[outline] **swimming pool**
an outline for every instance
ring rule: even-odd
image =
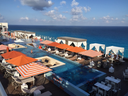
[[[53,72],[55,73],[66,80],[67,80],[77,86],[79,84],[82,82],[88,81],[93,78],[101,74],[101,71],[99,71],[95,69],[92,69],[94,70],[87,68],[89,67],[84,67],[79,64],[76,62],[68,60],[65,58],[57,56],[58,55],[51,54],[45,51],[41,50],[37,48],[35,48],[31,46],[27,46],[27,48],[22,48],[16,49],[14,50],[19,51],[27,55],[27,56],[35,58],[44,56],[48,56],[60,61],[64,63],[65,63],[65,65],[54,68],[53,67]],[[33,50],[33,53],[29,52],[32,50]]]

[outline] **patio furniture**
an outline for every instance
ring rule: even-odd
[[[26,93],[31,94],[33,93],[33,92],[37,90],[41,90],[45,89],[45,87],[41,85],[40,86],[36,86],[29,89],[23,88],[25,89],[21,89],[22,92],[28,94]]]
[[[109,69],[110,74],[111,73],[114,73],[114,68],[111,66]]]
[[[16,78],[17,77],[11,76],[13,81],[12,82],[12,86],[15,86],[15,90],[16,89],[22,84],[21,80]]]
[[[101,81],[101,84],[104,84],[105,86],[105,82]]]
[[[121,85],[121,79],[115,79],[114,77],[110,77],[108,76],[104,78],[107,80],[109,80],[110,84],[112,84],[113,89],[111,89],[115,92],[116,92],[118,91],[115,89],[119,89]]]
[[[114,82],[111,82],[112,87],[113,89],[111,90],[115,93],[118,91],[115,89],[118,89],[114,87],[116,86]]]
[[[41,92],[40,90],[36,90],[33,92],[33,96],[38,96],[42,93]]]
[[[128,81],[128,80],[125,79],[128,79],[128,74],[127,74],[123,72],[123,76],[125,81]]]
[[[21,82],[24,83],[33,82],[33,86],[35,83],[35,78],[34,77],[31,77],[27,78],[21,79]]]
[[[5,78],[9,78],[7,77],[13,76],[13,75],[15,71],[7,70],[6,71],[4,75]]]
[[[109,92],[111,88],[105,85],[98,82],[94,84],[96,86],[101,89],[103,89],[97,92],[99,93],[103,96],[103,95],[106,96],[106,92]],[[102,95],[102,90],[104,90],[103,94]],[[98,88],[98,90],[99,90],[99,89]]]
[[[77,59],[77,55],[74,56],[68,59],[74,61]]]
[[[105,79],[105,81],[108,85],[109,84],[109,80]]]
[[[94,94],[96,94],[98,89],[96,88],[98,87],[92,86],[92,90],[94,91]]]
[[[98,61],[97,63],[97,67],[101,67],[101,61]]]
[[[64,58],[65,56],[65,58],[69,58],[73,56],[74,55],[65,54]]]
[[[45,91],[47,92],[44,92],[41,94],[37,96],[51,96],[53,94],[49,91]]]
[[[121,59],[120,57],[119,61],[122,63],[125,62],[122,57]]]
[[[98,90],[98,94],[100,94],[100,96],[103,96],[104,94],[103,90],[99,89]]]
[[[111,88],[113,86],[111,84],[107,84],[107,86]]]

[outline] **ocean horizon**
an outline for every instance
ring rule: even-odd
[[[42,25],[44,26],[38,25],[9,25],[9,31],[19,30],[35,32],[37,34],[35,35],[41,36],[39,35],[43,36],[47,36],[56,38],[59,37],[65,36],[79,38],[87,39],[87,49],[89,49],[89,44],[94,43],[106,44],[105,45],[106,47],[110,46],[114,46],[123,47],[125,48],[124,57],[127,58],[128,58],[128,36],[127,38],[128,34],[128,26],[52,26],[44,25],[46,26]]]

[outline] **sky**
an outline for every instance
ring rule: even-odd
[[[57,25],[64,26],[128,26],[128,0],[0,0],[0,22],[8,22],[9,25],[48,25],[59,26]]]

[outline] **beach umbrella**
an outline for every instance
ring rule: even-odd
[[[28,77],[33,76],[44,73],[51,71],[53,70],[41,64],[35,63],[31,63],[29,64],[17,67],[16,66],[16,70],[20,73],[23,78],[24,78]]]
[[[7,59],[9,59],[14,58],[21,55],[25,55],[26,57],[26,55],[20,52],[16,51],[10,51],[12,52],[8,52],[0,55],[4,58]]]
[[[37,61],[37,59],[25,56],[26,55],[22,55],[18,56],[12,59],[8,60],[5,61],[7,62],[14,65],[19,66],[27,64],[32,62]]]

